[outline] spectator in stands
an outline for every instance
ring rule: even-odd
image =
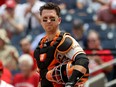
[[[69,10],[77,8],[76,7],[76,0],[63,0],[60,2],[64,2],[62,3],[66,4],[66,8]]]
[[[33,55],[34,51],[32,50],[31,49],[31,43],[29,39],[27,38],[23,38],[20,42],[20,44],[22,51],[23,54],[29,54],[33,59],[34,65],[33,66],[33,70],[36,70],[37,68],[36,60],[35,59]]]
[[[75,13],[73,15],[74,19],[77,18],[81,18],[79,19],[83,20],[84,23],[88,23],[93,22],[93,16],[94,12],[91,7],[89,7],[88,3],[87,5],[87,0],[86,1],[84,0],[77,0],[76,6],[78,7],[75,9]]]
[[[102,48],[100,40],[99,35],[96,31],[93,30],[89,31],[88,35],[87,40],[88,49],[91,49],[89,50],[84,51],[89,55],[88,57],[90,60],[90,65],[89,63],[90,71],[95,69],[96,66],[101,65],[112,60],[113,60],[113,55],[112,55],[110,50],[105,50]],[[101,72],[105,72],[105,73],[108,77],[109,80],[110,78],[109,79],[110,75],[110,74],[113,69],[113,65],[111,65],[107,67],[102,70],[101,71]]]
[[[116,0],[110,0],[110,2],[106,4],[103,2],[101,3],[104,3],[102,7],[99,9],[97,16],[98,16],[98,20],[96,21],[106,22],[104,23],[111,24],[116,24]]]
[[[85,0],[87,1],[83,0],[77,0],[77,4],[80,8],[82,5],[82,4],[87,5],[95,12],[99,10],[100,7],[104,4],[108,3],[109,0]],[[97,8],[96,9],[96,7],[97,7]]]
[[[72,33],[72,35],[78,42],[81,46],[81,47],[85,48],[86,35],[85,34],[83,25],[84,25],[83,21],[80,19],[75,19],[73,22],[73,27],[71,35]]]
[[[2,19],[1,27],[7,30],[10,37],[12,37],[13,34],[16,34],[24,31],[25,24],[24,21],[24,17],[20,16],[22,15],[19,16],[19,13],[17,16],[17,11],[21,11],[15,7],[17,7],[16,1],[15,3],[15,0],[6,0],[5,4],[5,8],[6,7],[4,11],[1,15]]]
[[[0,59],[3,63],[4,66],[8,68],[8,69],[12,71],[17,69],[17,63],[18,53],[16,49],[16,48],[11,45],[8,45],[8,44],[10,41],[7,36],[7,34],[5,30],[6,29],[0,29]]]
[[[16,47],[18,50],[18,51],[20,50],[19,46],[20,48],[19,43],[20,39],[25,36],[24,30],[25,30],[26,23],[24,17],[25,10],[26,6],[24,4],[20,4],[19,1],[20,0],[4,0],[7,2],[1,6],[0,9],[0,16],[2,17],[1,19],[3,20],[1,24],[0,23],[0,27],[1,27],[7,30],[8,34],[8,35],[11,40],[12,45]]]
[[[0,62],[0,87],[15,87],[6,82],[6,79],[3,79],[3,74],[7,73],[5,71],[8,71],[3,69],[5,69],[1,61]],[[9,79],[9,77],[6,78]],[[9,74],[5,74],[7,75]]]
[[[82,12],[85,11],[87,11],[88,5],[87,0],[86,1],[84,0],[77,0],[76,5],[77,9],[76,7],[77,11],[78,11],[78,10]]]
[[[12,80],[13,76],[11,72],[5,67],[3,69],[3,73],[1,79],[6,82],[10,84],[12,84]]]
[[[15,87],[38,87],[40,78],[38,73],[34,71],[32,71],[33,63],[32,57],[31,56],[27,54],[23,54],[19,59],[19,65],[21,72],[22,73],[16,74],[16,77],[15,75],[13,84]]]
[[[39,9],[43,4],[44,6],[45,2],[37,0],[27,0],[27,3],[24,5],[26,5],[25,14],[25,19],[27,24],[26,29],[27,29],[26,32],[27,35],[34,32],[35,30],[37,34],[37,32],[40,33],[38,27],[39,25],[40,27],[39,20]],[[37,30],[38,28],[38,32]]]

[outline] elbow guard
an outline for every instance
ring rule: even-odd
[[[86,56],[85,54],[80,54],[76,56],[74,62],[73,60],[73,65],[80,65],[84,67],[84,69],[85,67],[87,71],[86,74],[89,73],[88,64],[89,64],[89,60]],[[77,70],[73,70],[72,76],[69,78],[69,81],[66,85],[66,87],[68,87],[70,83],[71,84],[73,85],[69,87],[75,87],[73,86],[77,83],[75,82],[81,81],[79,80],[83,77],[84,78],[86,78],[83,73]],[[77,78],[78,78],[78,79],[77,80]]]
[[[72,63],[75,65],[80,65],[87,69],[87,72],[89,72],[88,66],[89,62],[89,60],[86,56],[85,54],[80,54],[75,57],[75,61]]]

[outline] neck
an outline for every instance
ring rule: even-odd
[[[27,73],[29,74],[24,74],[25,79],[26,78],[30,77],[31,73]]]
[[[49,41],[53,40],[53,39],[57,33],[60,33],[60,30],[58,28],[57,31],[47,32],[46,34]]]
[[[30,54],[30,50],[26,51],[22,51],[26,54]]]

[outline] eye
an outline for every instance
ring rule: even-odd
[[[43,19],[43,22],[47,22],[47,19]]]
[[[55,21],[55,18],[52,18],[49,20],[54,21]]]

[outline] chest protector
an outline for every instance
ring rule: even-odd
[[[52,41],[47,42],[47,40],[46,36],[41,40],[39,44],[34,53],[34,57],[36,58],[37,64],[40,69],[40,75],[42,79],[45,79],[45,76],[48,70],[52,69],[53,67],[59,64],[59,62],[55,57],[54,55],[57,47],[61,41],[64,35],[70,35],[67,33],[61,32],[60,34],[56,34],[56,35]]]

